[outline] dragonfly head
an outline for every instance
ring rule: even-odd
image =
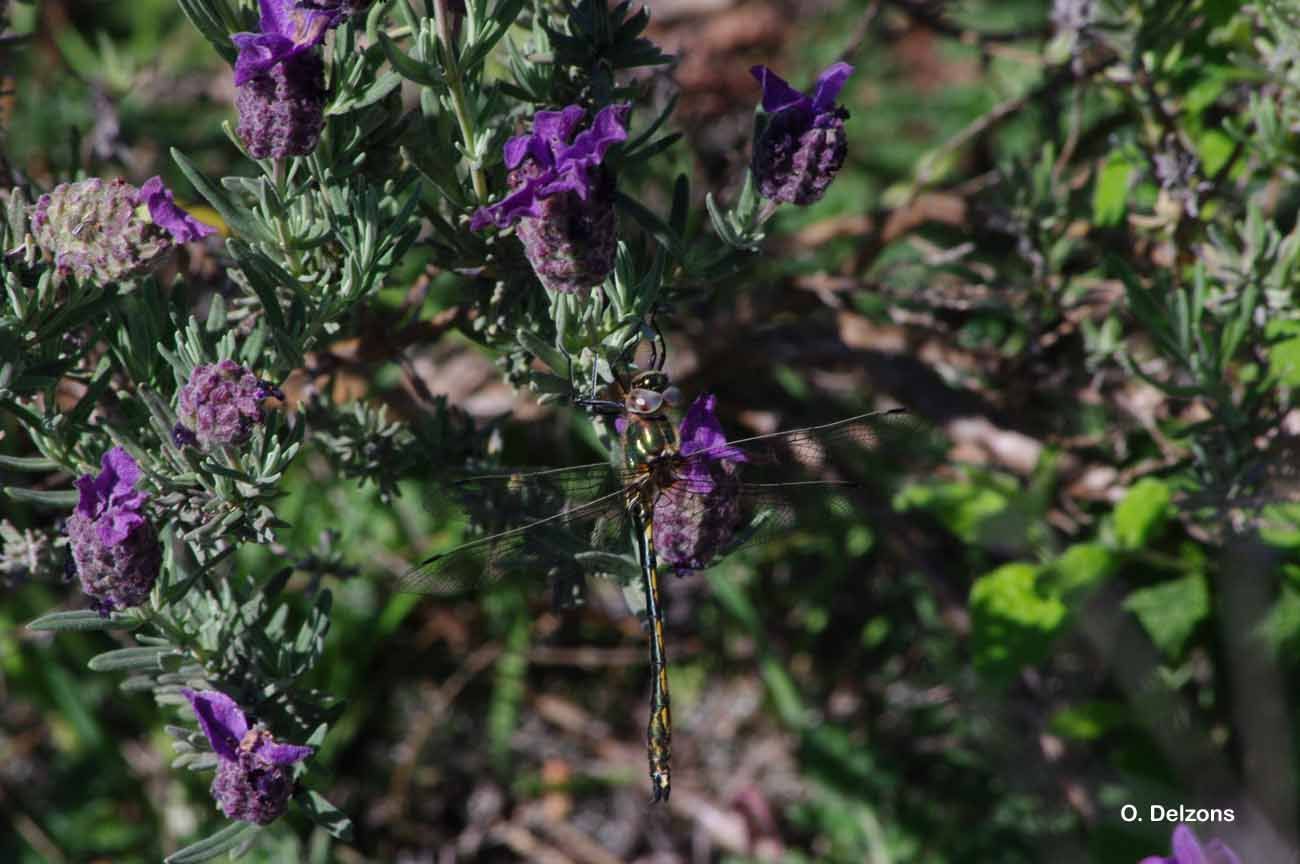
[[[681,391],[670,383],[666,374],[657,370],[647,370],[636,375],[632,380],[626,396],[626,409],[632,413],[646,415],[658,413],[666,403],[670,407],[680,406],[682,399]]]

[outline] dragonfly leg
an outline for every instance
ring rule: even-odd
[[[647,613],[651,626],[650,641],[651,695],[650,714],[647,735],[649,770],[653,793],[652,803],[668,800],[671,789],[670,763],[671,749],[671,725],[670,702],[666,655],[664,647],[662,611],[660,607],[657,572],[657,563],[654,551],[652,519],[644,518],[640,548]]]

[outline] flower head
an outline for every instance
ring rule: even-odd
[[[811,204],[820,199],[843,163],[847,150],[843,123],[848,111],[834,102],[854,67],[839,61],[827,68],[818,78],[812,95],[802,94],[765,66],[754,66],[750,71],[762,86],[762,107],[767,116],[765,125],[754,144],[752,170],[762,196],[772,200],[801,205]]]
[[[316,53],[302,53],[290,57],[238,86],[236,92],[236,105],[238,116],[237,133],[254,158],[280,158],[310,154],[314,150],[324,126],[324,108],[327,96],[324,80],[324,63]]]
[[[715,412],[716,398],[711,394],[698,397],[688,410],[679,428],[679,456],[686,457],[676,482],[660,494],[654,508],[655,550],[662,564],[681,570],[700,569],[707,566],[721,548],[734,536],[741,519],[739,503],[739,465],[748,460],[743,452],[728,444]]]
[[[124,449],[116,446],[103,455],[98,476],[84,475],[76,480],[80,499],[66,526],[73,560],[83,590],[102,614],[140,604],[146,599],[156,580],[161,564],[161,552],[155,531],[143,514],[145,493],[135,488],[141,473],[137,464]]]
[[[1240,859],[1228,846],[1218,839],[1214,839],[1202,845],[1192,830],[1186,824],[1179,824],[1174,830],[1171,843],[1173,855],[1169,857],[1150,856],[1142,860],[1139,864],[1241,864]]]
[[[153,176],[139,190],[139,201],[145,204],[153,222],[166,230],[177,243],[184,243],[199,239],[215,233],[216,229],[198,220],[175,204],[172,193],[163,183],[159,176]]]
[[[234,33],[232,40],[238,51],[235,67],[235,83],[238,88],[276,66],[313,49],[322,43],[327,32],[342,22],[352,12],[353,4],[339,0],[332,2],[312,2],[308,0],[259,0],[259,33]]]
[[[194,710],[200,726],[218,758],[217,774],[210,788],[213,796],[227,818],[263,825],[269,824],[285,812],[288,800],[293,791],[293,781],[286,768],[313,755],[312,747],[279,743],[265,728],[249,726],[246,716],[233,699],[217,691],[197,692],[187,688],[181,691]]]
[[[226,359],[214,364],[203,364],[194,369],[187,384],[180,390],[178,414],[179,422],[172,435],[178,445],[195,444],[205,449],[214,446],[243,444],[251,434],[254,425],[265,420],[261,402],[268,397],[283,399],[283,393],[272,385],[258,379],[251,371],[232,360]]]
[[[175,237],[141,208],[141,191],[119,178],[108,181],[92,178],[83,181],[61,184],[39,198],[33,209],[30,221],[33,236],[38,246],[52,256],[59,273],[104,284],[145,275],[162,263],[175,247]]]
[[[498,203],[479,209],[471,219],[471,230],[481,230],[491,224],[502,229],[518,223],[517,233],[536,276],[549,289],[569,293],[582,293],[603,281],[615,265],[616,225],[613,176],[602,164],[609,147],[626,139],[627,105],[608,106],[599,112],[587,130],[576,132],[587,112],[573,104],[560,111],[539,111],[531,133],[513,138],[505,144],[504,155],[512,191]]]

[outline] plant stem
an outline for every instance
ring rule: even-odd
[[[447,0],[435,0],[437,35],[443,49],[444,69],[452,101],[453,110],[459,125],[467,157],[470,161],[470,171],[476,198],[481,202],[486,200],[488,194],[486,174],[470,154],[475,152],[476,131],[467,107],[461,74],[456,57],[455,42],[452,36],[451,19]]]

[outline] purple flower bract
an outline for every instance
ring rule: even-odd
[[[351,4],[344,2],[305,2],[301,0],[259,0],[259,33],[235,33],[231,38],[238,51],[235,67],[235,83],[238,88],[277,65],[311,50],[322,43],[328,30],[342,22],[351,13]]]
[[[216,229],[198,220],[174,203],[173,194],[163,183],[159,176],[153,176],[141,187],[139,193],[139,201],[145,204],[153,222],[168,231],[176,242],[183,243],[203,238],[215,233]]]
[[[182,691],[194,710],[201,728],[218,758],[218,769],[211,787],[213,797],[228,818],[262,825],[269,824],[284,813],[293,790],[292,777],[286,769],[312,755],[312,747],[278,743],[267,729],[249,726],[246,716],[233,699],[217,691],[197,692],[187,688]]]
[[[115,447],[104,454],[98,476],[84,475],[78,478],[79,502],[66,524],[72,557],[83,591],[91,598],[93,606],[102,614],[144,603],[157,578],[161,563],[161,551],[155,530],[142,513],[145,494],[134,487],[140,476],[139,466],[123,448]]]
[[[802,94],[765,66],[755,66],[750,71],[762,86],[762,106],[767,115],[765,125],[755,141],[751,169],[761,195],[770,200],[806,206],[820,199],[843,163],[847,150],[843,121],[849,116],[844,108],[835,104],[835,100],[854,67],[840,61],[827,68],[818,78],[813,95]]]

